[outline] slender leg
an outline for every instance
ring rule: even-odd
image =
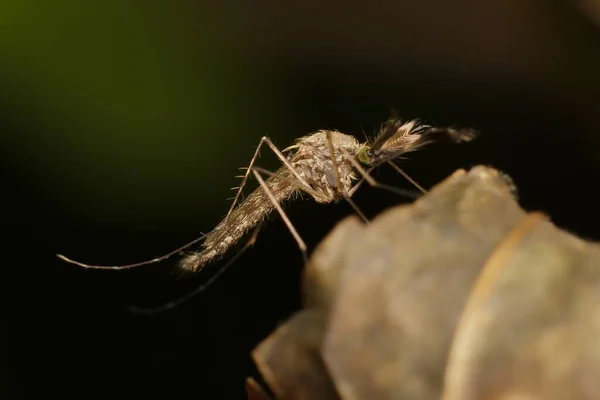
[[[271,191],[264,181],[259,172],[255,169],[253,169],[253,173],[258,182],[269,198],[275,208],[276,208],[285,224],[296,241],[302,253],[305,264],[307,260],[307,247],[302,239],[289,219],[287,215]]]
[[[299,174],[293,167],[289,162],[285,156],[272,142],[268,137],[263,136],[260,141],[251,160],[249,165],[246,169],[243,179],[240,185],[228,212],[226,217],[228,217],[235,207],[237,203],[251,171],[253,169],[255,162],[258,157],[262,145],[266,143],[268,146],[275,154],[285,166],[289,168],[296,178],[303,184],[304,188],[311,188],[308,184]]]
[[[346,202],[348,202],[350,205],[361,219],[366,223],[367,223],[371,222],[368,219],[360,209],[356,203],[352,200],[350,196],[344,193],[343,196]]]
[[[216,273],[206,281],[192,291],[174,300],[157,307],[149,308],[142,308],[134,306],[129,306],[128,309],[131,313],[137,314],[150,315],[162,312],[176,307],[186,302],[205,290],[215,282],[228,268],[232,266],[242,253],[254,244],[260,229],[260,224],[254,230],[251,236],[244,246],[224,265],[218,269]]]
[[[172,256],[178,254],[182,251],[201,241],[204,237],[204,235],[162,256],[146,261],[123,265],[119,265],[109,266],[87,264],[70,259],[63,255],[57,254],[58,258],[66,262],[77,265],[84,268],[93,269],[103,269],[118,270],[129,269],[145,265],[157,263],[167,259]]]
[[[424,194],[426,194],[427,190],[425,189],[420,185],[412,178],[392,161],[391,160],[387,162],[387,163],[400,174],[418,189]]]
[[[353,196],[354,194],[358,189],[365,181],[365,179],[363,176],[358,183],[353,186],[350,190],[348,194],[349,196]],[[374,168],[373,166],[365,171],[368,175]]]
[[[336,182],[336,187],[338,194],[342,196],[351,206],[354,210],[364,222],[368,223],[369,222],[365,215],[359,208],[355,202],[351,199],[349,194],[345,193],[344,189],[342,185],[334,149],[333,142],[330,131],[326,131],[328,149]]]
[[[290,185],[294,186],[312,196],[318,200],[325,200],[326,198],[320,193],[313,189],[309,186],[305,186],[305,185],[292,178],[280,176],[279,174],[269,171],[260,167],[254,166],[253,169],[261,174],[278,179],[284,181],[288,182]]]
[[[370,186],[387,190],[395,193],[399,195],[408,197],[416,199],[420,196],[412,191],[402,189],[389,185],[383,184],[375,180],[369,173],[373,168],[370,168],[368,172],[361,166],[359,162],[354,159],[345,149],[341,148],[340,149],[356,169],[360,173],[363,178]],[[359,185],[363,183],[361,179],[349,192],[349,196],[350,195],[354,194]]]
[[[321,194],[311,189],[307,190],[304,186],[300,184],[295,181],[285,177],[281,177],[274,173],[256,166],[253,169],[262,174],[289,182],[291,185],[295,186],[316,198],[324,198]],[[346,194],[342,193],[342,195],[347,202],[352,206],[361,219],[362,219],[366,222],[369,222],[353,200]]]

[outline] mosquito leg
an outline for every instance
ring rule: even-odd
[[[348,202],[357,214],[363,221],[363,222],[367,223],[371,222],[369,220],[360,209],[357,204],[353,201],[349,195],[345,194],[343,194],[343,196],[346,202]]]
[[[424,194],[426,194],[427,190],[425,189],[420,185],[397,165],[392,161],[391,160],[387,161],[387,163],[400,174],[418,189]]]
[[[174,255],[179,254],[184,250],[201,241],[205,237],[202,236],[164,255],[150,260],[130,264],[120,265],[99,265],[87,264],[67,258],[66,256],[59,254],[56,255],[58,258],[68,263],[80,266],[81,267],[91,269],[101,269],[120,270],[129,269],[145,265],[157,263],[167,259]]]
[[[359,208],[357,204],[351,199],[349,194],[345,193],[344,189],[342,186],[339,170],[335,153],[332,139],[330,131],[326,131],[328,149],[336,182],[337,191],[350,205],[362,220],[367,223],[369,222],[365,215]]]
[[[359,162],[354,159],[345,149],[341,148],[339,149],[345,154],[348,159],[360,174],[363,178],[370,186],[387,190],[395,193],[401,196],[409,197],[415,199],[421,196],[412,191],[402,189],[389,185],[383,184],[377,181],[361,166]],[[361,181],[351,189],[349,193],[353,194],[356,190],[358,185],[359,185],[363,182]],[[369,169],[370,172],[373,168]]]
[[[302,253],[305,264],[307,260],[307,247],[289,219],[287,215],[269,188],[266,184],[259,172],[255,169],[253,169],[253,173],[258,182],[269,198],[275,208],[276,208],[285,224],[296,241]]]
[[[186,302],[205,290],[227,271],[244,252],[256,242],[256,239],[260,229],[260,224],[254,230],[250,238],[242,248],[224,265],[212,276],[206,281],[192,291],[176,299],[157,307],[149,308],[142,308],[135,306],[127,306],[128,310],[134,314],[151,315],[172,309]]]
[[[365,181],[365,177],[361,177],[360,181],[352,187],[348,193],[348,196],[352,197],[354,194],[358,189]],[[368,174],[375,168],[373,167],[367,169],[366,172]]]
[[[297,187],[298,189],[303,191],[317,199],[323,199],[324,197],[322,194],[313,189],[309,186],[305,186],[304,184],[300,183],[294,178],[285,177],[273,172],[267,170],[260,167],[254,166],[253,169],[260,173],[280,180],[285,181],[291,185]]]
[[[272,142],[267,136],[263,136],[260,141],[251,160],[249,165],[246,169],[242,182],[239,186],[236,194],[228,212],[227,217],[229,216],[235,207],[247,182],[251,170],[253,169],[255,162],[259,155],[262,145],[266,144],[280,160],[293,174],[303,185],[306,188],[311,188],[308,184],[289,162],[285,156]]]
[[[274,178],[284,180],[313,196],[314,197],[322,197],[322,195],[311,188],[310,187],[308,191],[302,184],[297,183],[296,181],[286,177],[282,177],[274,173],[259,167],[253,167],[258,172]],[[356,204],[350,197],[350,196],[342,193],[342,195],[346,201],[350,204],[359,216],[362,219],[366,222],[369,222],[365,215],[361,211]]]

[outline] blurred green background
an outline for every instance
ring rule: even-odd
[[[190,218],[183,213],[222,204],[236,167],[246,164],[261,134],[275,132],[274,123],[285,116],[273,100],[271,82],[265,82],[265,71],[258,71],[245,63],[241,56],[227,50],[228,32],[221,30],[213,12],[199,10],[191,17],[184,3],[113,1],[8,1],[0,4],[0,81],[3,119],[2,156],[72,213],[82,218],[112,224],[127,220]]]

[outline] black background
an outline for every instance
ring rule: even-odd
[[[263,228],[257,242],[210,288],[177,309],[151,316],[135,315],[126,310],[128,305],[155,306],[191,291],[219,268],[217,264],[199,276],[181,280],[171,269],[175,259],[129,271],[92,271],[65,264],[54,256],[59,252],[83,261],[115,264],[138,261],[160,255],[210,230],[227,211],[228,201],[176,222],[104,224],[69,211],[75,205],[56,195],[47,182],[38,178],[18,151],[5,159],[8,173],[2,180],[4,248],[1,274],[3,327],[0,345],[2,398],[37,398],[53,394],[65,398],[124,397],[213,398],[244,398],[243,380],[256,372],[249,355],[251,349],[301,306],[299,286],[302,263],[300,252],[280,219],[275,216]],[[407,50],[407,39],[397,42],[391,32],[407,33],[394,26],[370,39],[378,43],[343,47],[379,19],[358,9],[337,15],[342,3],[330,3],[330,19],[334,32],[337,25],[353,28],[356,35],[334,35],[327,46],[310,34],[291,36],[279,9],[264,3],[259,11],[239,11],[264,18],[229,37],[231,49],[259,48],[255,54],[242,54],[256,70],[268,68],[270,81],[294,122],[283,123],[277,118],[277,145],[285,148],[296,136],[327,127],[363,137],[362,130],[371,135],[394,107],[405,118],[421,118],[432,124],[476,127],[482,136],[468,145],[433,145],[402,162],[407,172],[425,187],[431,187],[456,169],[482,164],[492,165],[510,174],[518,186],[522,207],[547,213],[557,225],[588,239],[600,240],[598,211],[600,171],[598,52],[598,27],[573,5],[531,5],[531,15],[542,14],[555,23],[538,29],[552,33],[545,43],[557,53],[524,63],[513,60],[536,49],[520,49],[519,36],[504,35],[498,42],[516,50],[498,58],[497,70],[490,72],[474,47],[455,54],[451,43],[438,47],[426,41]],[[308,199],[287,204],[286,211],[311,250],[352,209],[345,204],[320,205]],[[21,146],[58,128],[28,117],[32,111],[17,101],[7,102],[0,115],[2,133],[23,139]],[[371,217],[393,204],[408,201],[392,194],[365,186],[356,194],[356,203]],[[421,40],[424,31],[437,38],[447,34],[438,23],[447,19],[439,12],[420,10],[428,19],[420,18],[413,41]],[[463,15],[462,23],[483,19],[463,1],[447,18]],[[376,178],[406,189],[411,186],[392,171],[381,169]],[[246,165],[254,148],[246,146],[237,151],[233,164]],[[405,4],[394,9],[400,25],[415,11]],[[212,165],[218,177],[231,177],[239,173],[228,166]],[[487,22],[467,23],[465,36],[475,37]],[[181,1],[177,12],[192,15],[201,7]],[[262,47],[248,42],[281,36],[278,43]],[[234,133],[222,132],[222,140],[235,147]],[[256,142],[264,132],[256,129],[244,143]],[[515,19],[515,26],[526,25],[527,18]],[[468,53],[471,61],[461,64],[459,59]],[[373,55],[387,48],[379,60]],[[294,17],[309,18],[309,11]],[[438,58],[440,47],[448,51]],[[305,56],[291,57],[297,51]]]

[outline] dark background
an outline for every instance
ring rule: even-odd
[[[477,127],[483,136],[468,145],[436,145],[414,154],[401,165],[423,186],[430,187],[457,169],[485,163],[509,173],[518,185],[524,209],[545,211],[560,226],[586,238],[600,239],[598,211],[600,172],[600,7],[595,0],[562,1],[530,0],[387,2],[358,5],[343,1],[233,2],[39,1],[4,0],[0,6],[0,147],[6,174],[2,181],[4,249],[1,265],[0,398],[18,399],[57,395],[63,398],[127,397],[208,398],[244,398],[243,379],[256,373],[249,356],[251,349],[300,306],[301,253],[277,216],[264,227],[257,242],[211,288],[175,310],[151,316],[130,314],[127,305],[154,306],[189,292],[218,269],[218,264],[195,278],[181,279],[171,270],[176,259],[131,271],[96,271],[80,269],[54,258],[58,252],[89,263],[118,264],[143,260],[165,253],[210,230],[227,211],[238,168],[247,165],[261,135],[269,135],[279,147],[287,147],[294,138],[323,127],[371,137],[393,108],[404,118],[421,118],[432,124]],[[320,205],[308,200],[288,204],[287,211],[311,250],[351,210],[346,204]],[[365,186],[356,194],[356,201],[369,217],[405,199]],[[376,178],[403,188],[411,188],[400,176],[383,168]],[[274,170],[278,163],[268,151],[262,152],[261,165]]]

